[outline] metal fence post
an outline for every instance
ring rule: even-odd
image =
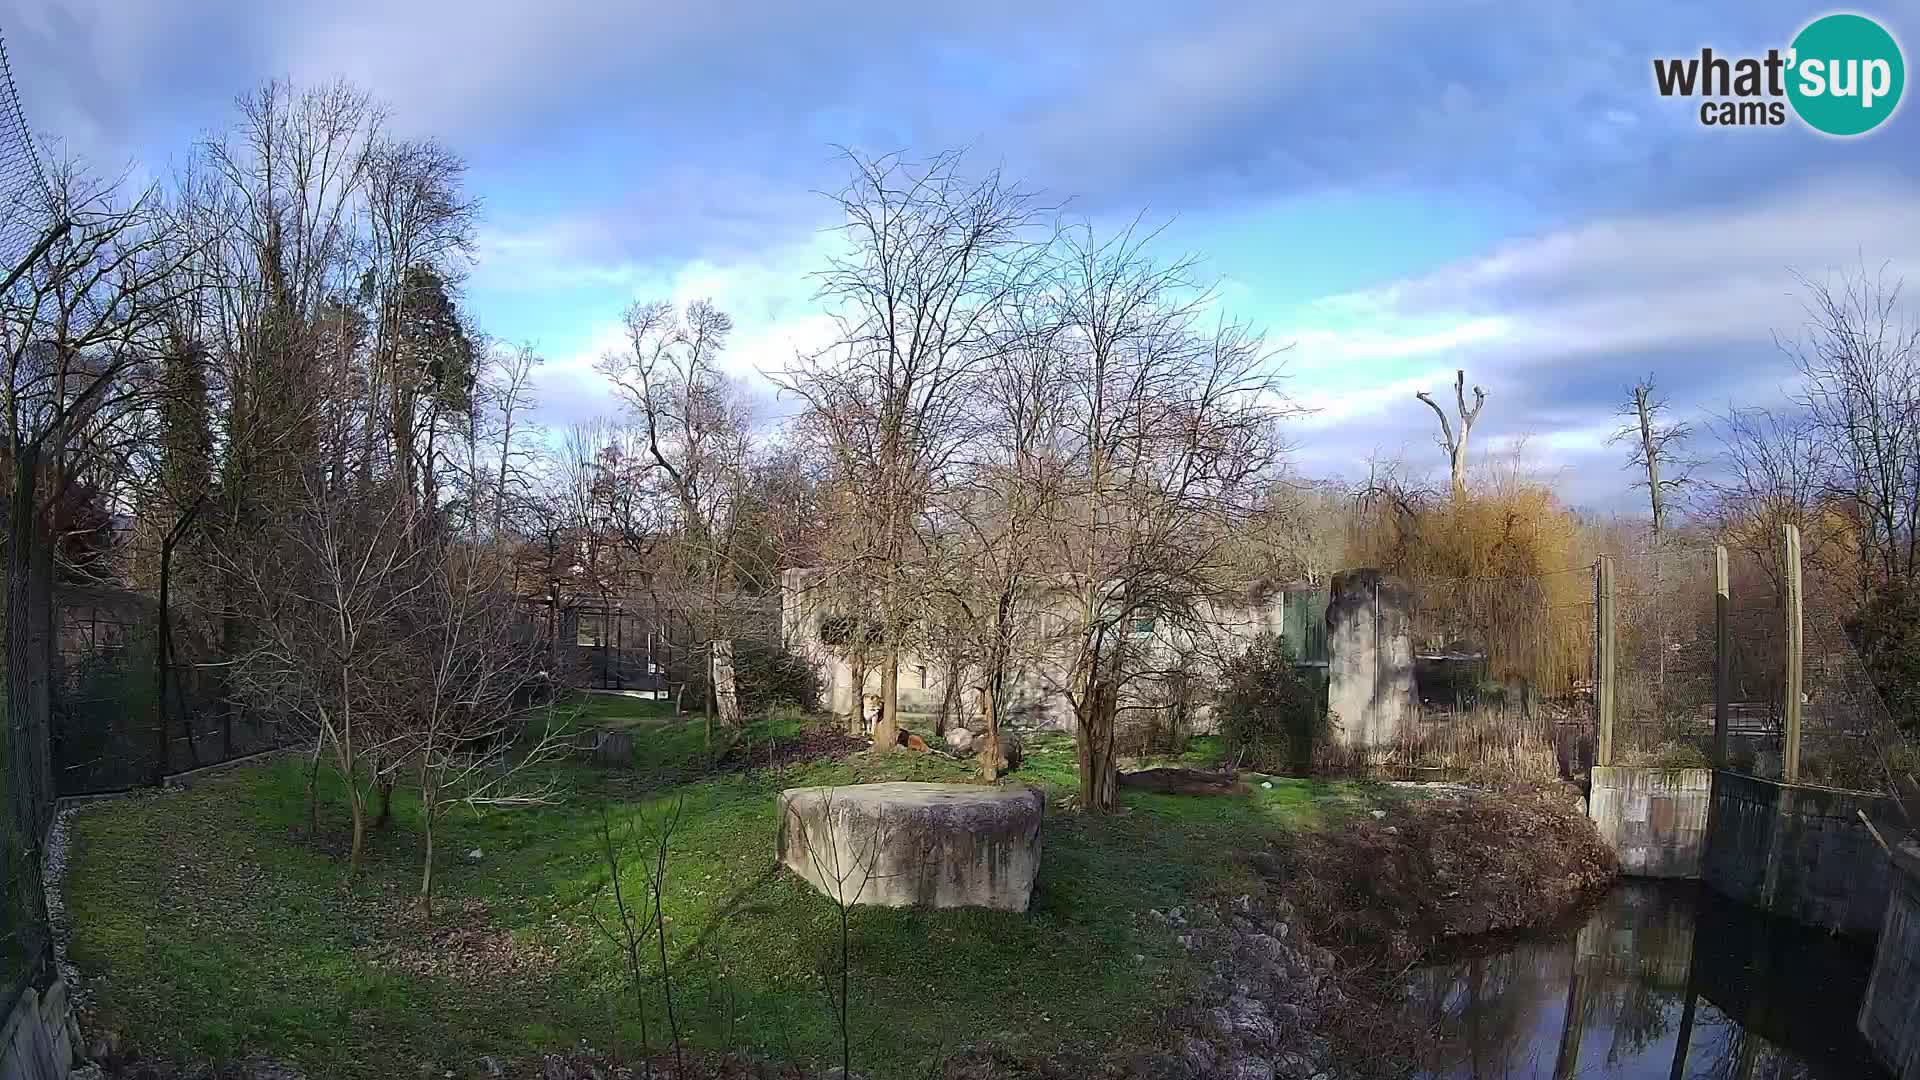
[[[1714,638],[1715,645],[1714,686],[1714,716],[1713,757],[1715,768],[1726,768],[1728,761],[1728,717],[1730,693],[1730,653],[1729,626],[1730,590],[1728,552],[1723,544],[1714,547],[1715,565],[1715,587]]]
[[[1596,565],[1596,652],[1595,689],[1599,731],[1595,759],[1596,766],[1612,765],[1616,705],[1615,688],[1616,664],[1614,561],[1611,556],[1601,555]]]
[[[1787,656],[1785,662],[1784,714],[1785,720],[1785,744],[1783,754],[1783,779],[1788,783],[1796,783],[1799,777],[1802,723],[1803,639],[1801,541],[1799,530],[1791,523],[1784,526],[1784,573]]]

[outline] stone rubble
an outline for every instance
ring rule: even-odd
[[[1203,960],[1211,973],[1203,986],[1200,1003],[1180,1019],[1187,1033],[1178,1052],[1158,1054],[1140,1063],[1134,1074],[1142,1080],[1333,1080],[1330,1043],[1315,1030],[1330,1011],[1347,1003],[1332,974],[1335,962],[1332,953],[1294,932],[1297,915],[1284,898],[1262,905],[1243,894],[1223,914],[1204,907],[1150,912],[1150,918],[1174,931],[1180,944]]]

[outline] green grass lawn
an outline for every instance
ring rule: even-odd
[[[677,1021],[690,1045],[748,1050],[779,1060],[837,1061],[833,1016],[821,977],[837,965],[835,908],[774,863],[775,795],[781,787],[901,779],[969,781],[960,763],[905,752],[722,775],[662,788],[647,773],[558,766],[562,803],[480,816],[457,812],[437,835],[438,909],[429,924],[412,907],[422,855],[416,802],[397,795],[395,826],[375,840],[360,881],[342,884],[346,825],[337,779],[324,792],[322,836],[308,842],[302,762],[284,759],[218,775],[191,789],[91,805],[78,815],[65,895],[75,930],[70,952],[94,998],[96,1029],[118,1031],[137,1049],[186,1061],[263,1054],[292,1061],[316,1077],[414,1076],[426,1068],[478,1076],[482,1054],[513,1063],[580,1046],[633,1054],[641,1028],[618,972],[618,956],[594,925],[612,911],[599,833],[604,816],[618,833],[679,800],[666,897]],[[1192,987],[1196,976],[1168,932],[1141,917],[1146,910],[1239,890],[1249,880],[1232,856],[1278,830],[1307,827],[1368,804],[1368,792],[1351,785],[1280,779],[1242,799],[1125,794],[1121,813],[1097,816],[1056,810],[1074,786],[1072,741],[1063,735],[1032,738],[1027,765],[1007,782],[1038,782],[1051,794],[1042,870],[1029,913],[857,909],[851,923],[857,1070],[876,1076],[920,1076],[959,1041],[987,1039],[1018,1054],[1092,1054],[1154,1038],[1153,1018]],[[698,722],[668,725],[653,764],[700,742]],[[641,887],[641,844],[621,844],[621,879],[630,895]],[[646,1021],[658,1049],[665,1019],[655,992]]]
[[[667,699],[646,699],[617,694],[600,694],[569,690],[558,699],[555,706],[574,717],[578,726],[612,730],[669,724],[675,720],[673,700]]]

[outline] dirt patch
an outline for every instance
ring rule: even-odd
[[[373,966],[419,975],[446,978],[471,986],[499,986],[503,981],[545,977],[553,973],[561,960],[555,948],[516,941],[511,933],[492,924],[484,902],[472,899],[436,902],[430,919],[413,898],[396,898],[382,902],[380,913],[367,923],[384,929],[379,940],[359,950]]]
[[[827,727],[807,728],[793,737],[752,744],[737,743],[728,749],[713,766],[715,772],[738,772],[761,768],[779,768],[823,760],[836,760],[870,747],[869,740]]]
[[[1119,777],[1120,787],[1170,794],[1195,795],[1238,795],[1250,793],[1251,788],[1235,775],[1211,773],[1185,768],[1163,767],[1121,773]]]
[[[1446,939],[1544,926],[1595,897],[1618,876],[1617,861],[1571,794],[1558,784],[1395,803],[1336,830],[1300,835],[1248,861],[1299,909],[1315,939],[1393,969],[1403,968]]]

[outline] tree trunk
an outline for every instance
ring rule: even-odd
[[[898,705],[898,682],[900,663],[898,647],[889,647],[883,662],[881,677],[881,716],[874,735],[875,748],[883,752],[897,749],[899,732]]]
[[[996,781],[999,775],[1000,747],[998,724],[997,691],[990,689],[983,697],[983,708],[986,731],[984,738],[984,748],[979,754],[982,776],[989,783]]]
[[[435,815],[434,802],[437,796],[433,793],[423,790],[422,824],[424,837],[424,850],[420,896],[423,912],[430,921],[432,914],[432,896],[434,861],[434,829]]]
[[[850,691],[851,698],[848,725],[848,734],[855,737],[864,737],[866,733],[866,718],[864,702],[867,671],[867,662],[864,650],[854,652],[849,661],[851,686]]]
[[[1077,746],[1080,770],[1082,804],[1087,810],[1102,811],[1113,809],[1117,787],[1117,770],[1113,759],[1115,702],[1112,689],[1103,681],[1094,681],[1083,696],[1077,709],[1078,733]]]
[[[317,738],[310,765],[306,788],[306,792],[309,815],[309,842],[317,841],[318,834],[317,811],[317,776],[320,768],[322,751],[324,746],[324,734]]]
[[[348,879],[352,880],[356,879],[362,863],[366,831],[365,799],[354,779],[349,774],[347,788],[352,824],[352,836],[349,857]]]
[[[28,597],[29,603],[29,666],[28,679],[33,775],[33,793],[36,817],[42,827],[49,819],[54,795],[51,753],[51,717],[53,673],[59,660],[53,598],[54,565],[53,560],[54,537],[50,521],[34,525],[38,540],[29,551]]]
[[[377,780],[379,799],[378,811],[373,824],[374,831],[385,830],[391,823],[392,817],[391,801],[395,783],[390,775]]]

